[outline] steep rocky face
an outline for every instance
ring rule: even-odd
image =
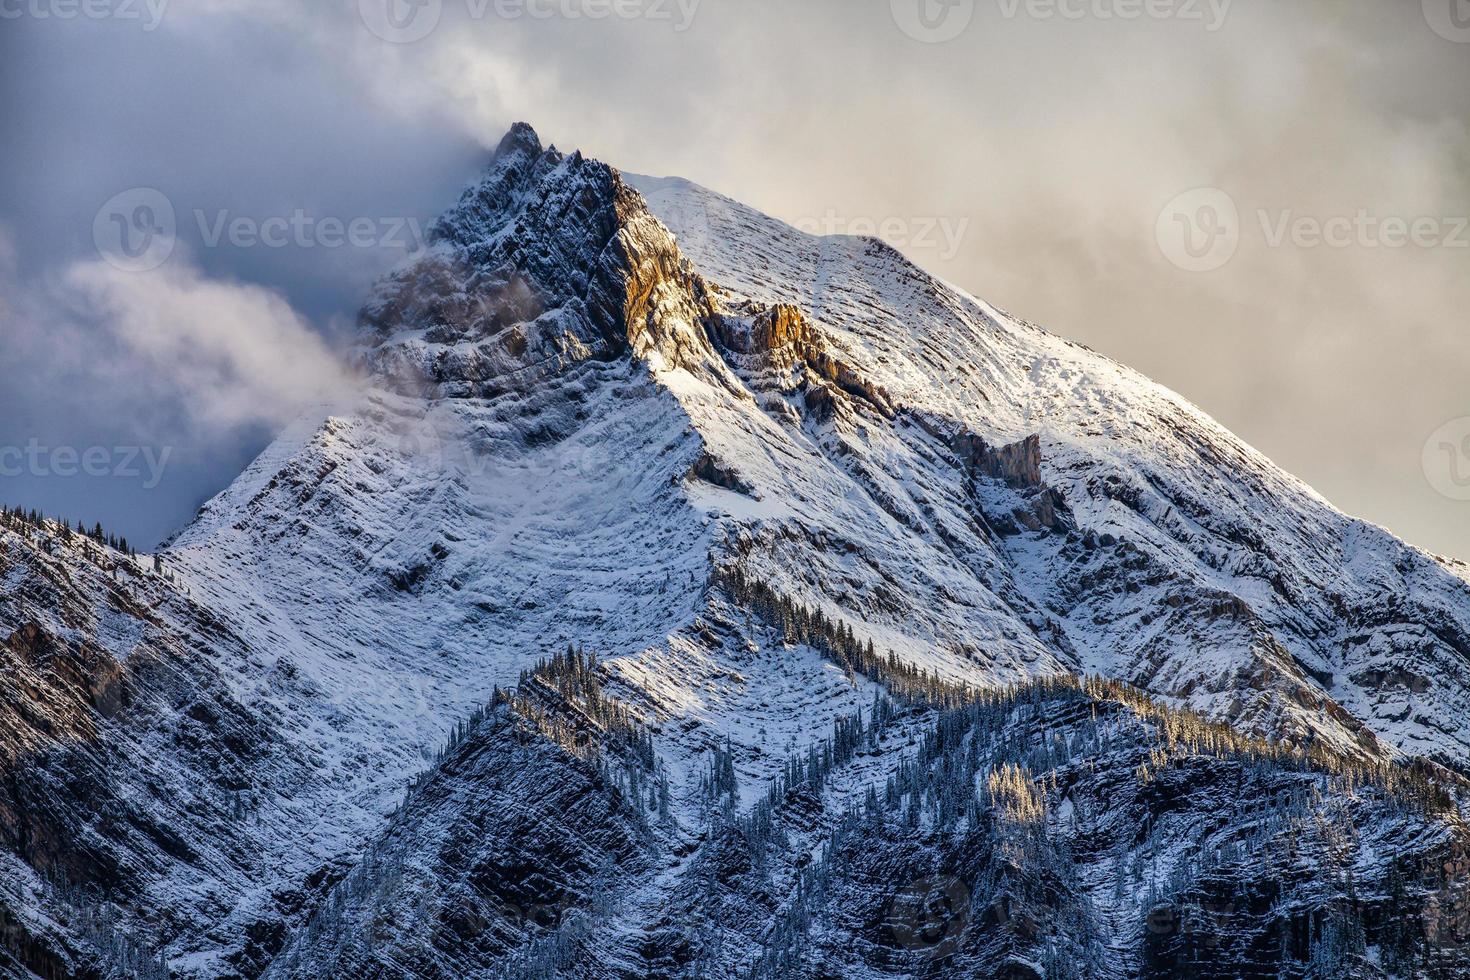
[[[646,842],[644,803],[615,784],[615,777],[557,744],[533,723],[500,706],[426,777],[380,839],[267,973],[268,977],[459,977],[508,973],[535,943],[626,896],[623,882],[651,877],[656,856]]]
[[[365,390],[296,423],[169,545],[163,573],[42,530],[12,530],[0,561],[0,968],[37,973],[157,973],[155,952],[175,976],[954,976],[1391,975],[1463,968],[1461,778],[1470,741],[1470,593],[1464,573],[1343,516],[1168,391],[926,276],[880,242],[810,237],[685,182],[643,179],[552,149],[522,125],[507,135],[482,179],[434,226],[429,250],[386,278],[362,315]]]
[[[301,877],[325,867],[310,867],[311,851],[289,799],[324,782],[295,737],[297,719],[286,718],[270,703],[242,701],[224,675],[235,660],[260,665],[238,633],[190,597],[169,571],[103,546],[52,522],[33,524],[0,520],[0,624],[20,624],[0,647],[0,754],[5,762],[0,787],[0,915],[11,954],[41,976],[112,976],[134,959],[147,972],[158,944],[154,937],[199,934],[229,920],[242,939],[254,920],[284,931],[312,898],[308,883],[297,880],[291,893],[250,894],[287,845]],[[231,966],[256,973],[272,950],[244,943]],[[120,918],[110,902],[130,910]]]
[[[778,304],[768,308],[748,307],[739,314],[716,318],[711,325],[718,341],[731,351],[743,354],[760,354],[774,357],[789,364],[815,355],[815,337],[799,308],[786,304]]]
[[[708,351],[701,324],[714,312],[708,287],[683,258],[671,237],[614,169],[576,153],[568,157],[543,147],[532,129],[521,123],[504,138],[486,175],[431,227],[429,252],[388,279],[361,315],[369,335],[366,362],[378,373],[407,382],[425,382],[441,395],[493,397],[589,358],[608,361],[631,352],[642,359],[656,354],[671,366],[698,364]]]
[[[972,474],[980,474],[999,480],[1016,489],[1037,488],[1042,486],[1040,440],[1039,436],[1033,435],[1013,445],[996,449],[986,445],[983,439],[967,433],[956,440],[955,450],[967,461]]]

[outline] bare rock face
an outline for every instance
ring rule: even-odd
[[[951,445],[972,481],[982,480],[997,483],[1015,492],[1023,502],[1008,507],[1003,513],[996,513],[993,503],[987,516],[991,525],[1005,537],[1028,531],[1068,532],[1076,526],[1062,493],[1044,483],[1041,470],[1041,444],[1039,436],[1033,435],[1013,444],[993,449],[983,438],[968,431],[963,431],[952,439]]]
[[[994,449],[982,438],[967,432],[956,439],[955,449],[968,463],[971,473],[1002,481],[1014,489],[1038,489],[1042,487],[1040,437],[1032,435],[1018,443]]]
[[[429,253],[388,278],[360,316],[366,336],[363,358],[372,369],[413,390],[425,384],[440,395],[492,396],[588,359],[608,361],[630,352],[641,359],[657,356],[670,365],[696,367],[710,356],[702,326],[714,309],[708,288],[679,252],[673,239],[616,171],[600,162],[543,148],[533,130],[521,123],[505,137],[480,182],[465,192],[458,205],[431,226]]]
[[[812,325],[797,305],[782,303],[768,305],[747,301],[735,302],[705,322],[716,349],[747,386],[758,392],[802,393],[804,409],[820,422],[830,422],[841,410],[876,411],[890,419],[895,411],[887,391],[833,351],[820,329]]]
[[[786,304],[763,307],[747,305],[727,314],[710,319],[710,330],[718,342],[725,350],[744,355],[761,355],[772,359],[774,363],[789,366],[816,353],[815,338],[799,308]]]

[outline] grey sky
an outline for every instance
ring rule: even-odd
[[[0,263],[8,383],[0,394],[0,446],[149,444],[175,450],[159,487],[119,477],[2,476],[5,499],[109,523],[139,540],[161,537],[229,478],[312,382],[289,337],[338,336],[373,275],[400,256],[387,224],[423,222],[449,203],[511,121],[527,118],[549,139],[639,172],[684,175],[813,231],[883,233],[924,266],[1017,314],[1114,356],[1179,391],[1349,512],[1382,523],[1426,549],[1470,559],[1470,504],[1454,499],[1470,471],[1470,415],[1469,277],[1470,149],[1470,4],[1463,0],[929,0],[924,22],[913,0],[436,0],[387,21],[382,0],[310,4],[269,0],[172,0],[153,29],[147,5],[94,7],[120,16],[56,18],[57,0],[29,0],[0,22],[0,219],[15,256]],[[147,299],[97,265],[92,222],[108,198],[136,187],[158,188],[175,208],[180,244],[157,274],[174,325],[198,305],[267,320],[253,346],[209,333],[185,357],[178,332],[143,343],[121,323],[151,320]],[[261,223],[299,213],[308,220],[369,218],[379,231],[372,247],[326,247],[319,225],[281,248],[209,236],[222,216]],[[1238,212],[1228,264],[1201,272],[1226,253],[1190,260],[1169,205],[1194,188],[1217,188]],[[1221,198],[1192,196],[1177,209],[1189,221]],[[275,306],[255,286],[280,292]]]

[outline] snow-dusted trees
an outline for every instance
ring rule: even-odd
[[[734,767],[733,751],[728,737],[724,743],[715,745],[711,751],[711,757],[705,772],[701,775],[700,786],[701,797],[709,813],[723,815],[727,820],[732,818],[738,804],[738,782]]]
[[[939,854],[967,851],[961,840],[986,840],[982,852],[1003,855],[1001,878],[973,877],[963,881],[972,894],[1031,904],[1030,916],[1060,915],[1042,928],[1069,931],[1075,944],[1049,942],[1025,954],[1067,975],[1082,976],[1099,949],[1098,920],[1082,894],[1063,913],[1047,903],[1079,876],[1070,841],[1078,837],[1096,849],[1089,863],[1113,877],[1100,896],[1144,931],[1148,976],[1186,975],[1211,962],[1253,963],[1268,975],[1347,976],[1374,945],[1385,962],[1428,964],[1452,958],[1435,950],[1465,931],[1441,924],[1438,939],[1420,923],[1386,927],[1381,911],[1370,921],[1364,883],[1357,881],[1359,822],[1365,813],[1416,822],[1443,807],[1443,791],[1424,792],[1425,781],[1412,770],[1245,737],[1190,713],[1170,709],[1123,685],[1093,679],[1059,678],[972,693],[966,704],[937,711],[880,695],[865,718],[840,720],[830,738],[790,757],[762,800],[720,832],[738,840],[759,885],[722,883],[764,892],[782,881],[782,859],[796,840],[788,828],[807,824],[831,780],[853,757],[881,742],[884,728],[899,719],[914,751],[903,756],[884,782],[851,794],[819,859],[786,875],[785,901],[745,971],[751,978],[800,975],[815,968],[806,924],[838,913],[822,907],[854,862],[881,839],[928,840]],[[1232,828],[1218,837],[1166,825],[1169,795],[1204,778],[1225,801],[1211,825]],[[1104,832],[1107,809],[1068,789],[1096,772],[1133,780],[1127,796],[1148,806],[1133,823]],[[1396,886],[1410,909],[1418,907],[1434,874],[1424,869]],[[1452,888],[1446,884],[1431,905],[1450,907]]]
[[[89,531],[79,519],[75,531],[65,519],[48,519],[37,509],[12,508],[0,504],[0,527],[14,531],[29,531],[39,532],[48,539],[52,538],[64,542],[69,542],[76,538],[85,538],[100,546],[107,547],[126,555],[135,556],[135,552],[125,537],[106,532],[100,522],[96,522]]]
[[[145,936],[120,916],[118,909],[93,889],[74,886],[59,878],[42,877],[45,900],[60,910],[65,924],[95,952],[99,975],[123,977],[133,980],[167,980],[171,975],[167,956],[156,944],[153,937]],[[43,956],[32,965],[44,976],[47,970],[55,970],[48,957]],[[0,907],[0,926],[6,925],[4,909]],[[0,929],[0,940],[8,939],[4,931]],[[57,980],[61,978],[61,972],[55,972]]]
[[[970,688],[945,681],[930,672],[918,669],[902,661],[890,650],[884,655],[879,654],[872,640],[860,641],[849,623],[828,618],[821,609],[810,609],[777,592],[768,585],[746,576],[743,570],[737,567],[715,575],[715,584],[725,589],[736,603],[748,609],[778,631],[786,643],[808,645],[831,659],[850,673],[860,673],[883,684],[894,697],[907,703],[920,703],[937,707],[948,707],[965,703],[973,693]]]

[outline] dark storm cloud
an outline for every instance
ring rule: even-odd
[[[428,120],[391,116],[323,54],[309,34],[176,5],[154,32],[125,21],[0,20],[0,71],[4,84],[0,169],[0,224],[15,254],[1,288],[9,300],[0,315],[8,379],[0,389],[0,448],[26,452],[24,465],[0,469],[0,498],[75,518],[103,521],[142,543],[163,538],[246,463],[294,405],[340,385],[339,369],[318,335],[338,343],[368,286],[475,172],[484,153],[457,130]],[[93,227],[103,203],[138,188],[157,189],[173,208],[179,238],[166,265],[130,275],[101,260]],[[144,447],[167,463],[157,486],[140,467],[97,475],[36,461],[39,453]],[[358,246],[345,240],[352,221],[369,222],[374,232]],[[237,220],[256,235],[232,235]]]

